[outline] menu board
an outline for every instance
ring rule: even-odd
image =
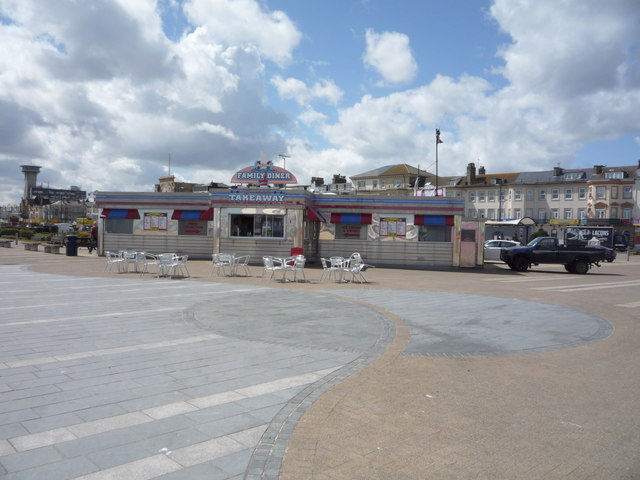
[[[167,231],[167,213],[144,213],[144,230],[157,231]]]
[[[380,217],[380,237],[402,237],[406,236],[406,218],[386,217]]]

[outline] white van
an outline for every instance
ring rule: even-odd
[[[58,233],[62,234],[73,230],[73,225],[70,223],[55,223],[57,224],[53,224],[58,227]]]

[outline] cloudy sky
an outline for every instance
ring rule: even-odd
[[[0,204],[19,202],[23,190],[22,163],[42,166],[38,182],[55,189],[76,185],[88,191],[148,191],[170,170],[180,180],[192,182],[228,182],[235,171],[253,164],[262,154],[283,166],[278,154],[287,154],[286,167],[304,184],[313,176],[352,175],[385,165],[405,163],[435,171],[435,128],[440,128],[444,142],[439,149],[439,174],[463,174],[469,161],[486,167],[488,173],[547,169],[554,166],[635,165],[640,157],[640,3],[636,0],[449,0],[445,2],[423,0],[0,0]]]

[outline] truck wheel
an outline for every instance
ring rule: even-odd
[[[569,264],[564,265],[565,270],[570,273],[575,273],[575,271],[573,263]]]
[[[512,261],[513,269],[520,272],[526,272],[529,267],[529,263],[527,259],[521,256],[517,257]]]
[[[578,259],[573,262],[573,268],[574,272],[573,273],[581,274],[585,274],[587,273],[589,269],[589,265],[587,261],[580,259]]]

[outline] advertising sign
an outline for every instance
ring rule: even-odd
[[[402,237],[406,236],[406,218],[398,218],[380,217],[380,236],[393,237]]]
[[[291,172],[280,167],[274,166],[271,161],[257,160],[253,166],[244,168],[238,171],[231,179],[231,184],[254,184],[259,185],[282,184],[298,184],[297,179]]]
[[[284,203],[286,197],[284,192],[280,190],[263,190],[231,190],[229,193],[229,199],[231,202],[246,203]]]

